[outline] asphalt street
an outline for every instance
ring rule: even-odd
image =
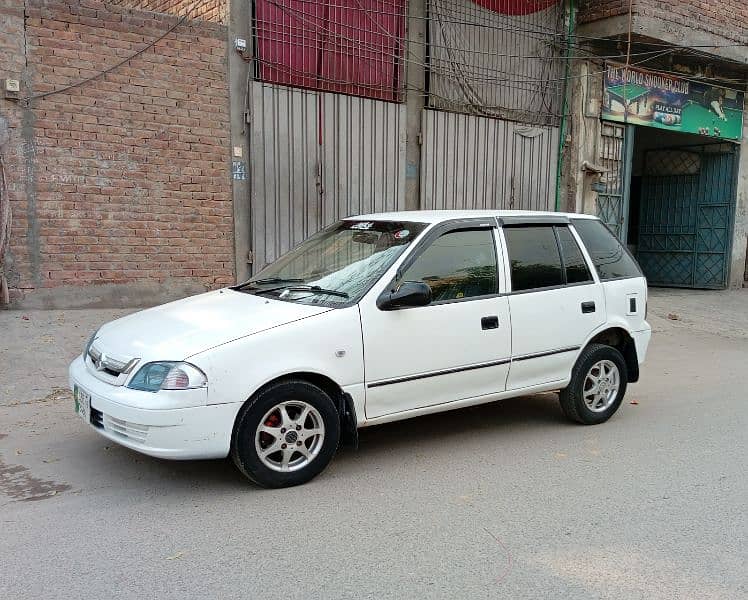
[[[320,477],[300,488],[266,491],[247,484],[228,461],[172,462],[144,457],[100,438],[74,415],[65,369],[97,325],[128,310],[0,312],[0,598],[138,598],[179,599],[414,598],[727,599],[748,597],[748,476],[748,390],[748,290],[722,293],[653,292],[649,312],[655,332],[640,384],[632,385],[620,411],[606,424],[587,428],[565,421],[554,393],[523,398],[361,430],[360,450],[343,449]]]

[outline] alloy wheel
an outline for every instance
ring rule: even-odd
[[[616,399],[620,386],[620,374],[618,368],[615,363],[609,360],[601,360],[592,365],[585,378],[583,388],[583,398],[587,408],[594,412],[602,412],[609,408]]]
[[[316,458],[323,446],[325,434],[324,422],[318,410],[306,402],[293,400],[282,402],[270,409],[262,418],[255,434],[255,448],[260,461],[270,469],[280,472],[296,471],[305,467]]]

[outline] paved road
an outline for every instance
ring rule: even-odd
[[[584,427],[566,423],[552,393],[363,430],[360,451],[342,451],[323,475],[301,488],[265,492],[246,484],[227,461],[167,463],[114,446],[83,427],[72,413],[71,398],[63,389],[65,364],[77,353],[96,323],[126,311],[3,312],[0,322],[0,598],[244,598],[571,598],[577,600],[604,598],[735,598],[748,596],[747,439],[748,291],[692,296],[657,291],[652,297],[649,315],[657,331],[641,383],[632,386],[622,410],[604,426]],[[716,306],[717,325],[706,320]]]

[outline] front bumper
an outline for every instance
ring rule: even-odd
[[[143,407],[145,394],[150,394],[152,403],[156,401],[156,394],[111,385],[99,380],[88,372],[81,356],[70,365],[69,372],[71,390],[76,385],[91,394],[91,418],[88,425],[103,436],[119,444],[139,452],[155,457],[181,460],[223,458],[228,456],[234,420],[242,403],[194,406],[187,408],[148,409]]]

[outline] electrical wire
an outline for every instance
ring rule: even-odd
[[[323,18],[286,6],[275,0],[263,0],[268,4],[272,5],[288,16],[308,25],[313,26],[318,32],[337,40],[348,42],[352,45],[374,52],[381,52],[382,46],[368,43],[360,39],[345,35],[339,30],[346,29],[357,31],[359,30],[347,22],[335,20],[329,17]],[[500,58],[509,58],[546,61],[551,60],[587,60],[587,57],[555,55],[527,55],[474,50],[463,50],[463,52]],[[439,19],[441,27],[454,24],[487,28],[493,31],[503,31],[522,34],[523,28],[503,28],[481,23],[465,21],[453,21],[445,19],[440,12]],[[358,0],[354,0],[358,5],[360,10],[382,33],[399,42],[401,38],[383,28],[379,23],[370,16],[371,11],[364,9]],[[437,44],[430,42],[415,42],[409,39],[409,44],[426,45],[433,49],[454,49],[454,47]],[[606,59],[626,59],[627,53],[604,55],[594,54],[595,57]],[[647,56],[659,54],[662,50],[651,50],[642,52],[630,53],[630,56]],[[277,22],[262,20],[258,20],[258,25],[279,26]],[[383,13],[377,12],[376,15],[389,14],[396,17],[405,19],[406,15],[402,13]],[[315,22],[315,18],[335,27],[326,27],[323,23]],[[586,48],[579,46],[577,49],[590,52]],[[671,46],[675,48],[686,48],[678,46]],[[262,31],[262,26],[257,28]]]
[[[326,27],[322,24],[310,21],[313,16],[285,6],[274,0],[264,0],[274,6],[287,15],[313,27],[330,38],[345,42],[338,45],[343,49],[349,46],[357,46],[381,54],[383,47],[369,44],[359,39],[347,36],[336,30]],[[588,49],[579,47],[580,50],[587,52],[588,56],[571,56],[569,60],[578,60],[603,59],[607,60],[624,59],[636,56],[643,56],[650,57],[639,62],[643,63],[676,51],[692,50],[691,47],[680,46],[669,44],[652,44],[666,49],[634,53],[628,52],[623,54],[607,55],[597,54]],[[462,51],[480,55],[488,55],[497,57],[531,60],[535,59],[544,61],[560,59],[558,56],[549,56],[495,53],[475,51]],[[349,23],[327,18],[329,25],[337,25],[339,29],[354,29]],[[388,58],[409,63],[422,67],[428,67],[425,63],[401,57],[390,56]],[[429,48],[447,48],[443,45],[428,43]],[[481,26],[486,26],[485,24],[466,22],[460,22],[468,25]],[[388,14],[405,18],[402,13],[376,13],[380,14]],[[735,79],[735,83],[742,83],[743,79]],[[442,23],[446,24],[451,21],[442,19]],[[511,81],[507,79],[496,79],[496,81]],[[609,38],[599,38],[611,42]],[[434,65],[428,65],[433,69]],[[679,72],[675,74],[682,76]],[[516,30],[521,31],[521,27]],[[421,43],[426,45],[426,41]]]
[[[698,48],[741,47],[748,44],[685,46],[647,42],[647,45],[662,47],[667,49],[631,53],[630,39],[626,54],[599,55],[581,46],[570,44],[567,36],[566,43],[561,49],[567,46],[585,52],[585,56],[574,55],[564,56],[559,53],[548,55],[535,55],[503,53],[465,49],[460,50],[464,54],[521,60],[542,60],[547,71],[554,62],[576,60],[585,61],[626,59],[629,66],[640,65],[674,52],[699,53]],[[592,77],[605,73],[606,69],[577,76],[561,77],[532,77],[494,68],[480,67],[465,61],[458,69],[463,80],[477,84],[500,84],[506,88],[537,93],[550,84],[580,77]],[[196,0],[171,27],[133,54],[97,74],[60,88],[22,98],[21,102],[26,103],[70,90],[102,77],[144,53],[181,26],[204,0]],[[357,46],[381,54],[383,47],[368,44],[360,39],[349,37],[322,25],[308,21],[309,15],[281,5],[275,0],[264,0],[289,16],[313,26],[319,31],[344,43],[337,44],[340,49]],[[450,19],[440,14],[440,27],[450,24],[484,27],[497,31],[509,31],[517,36],[528,33],[542,35],[544,40],[565,35],[564,33],[540,26],[535,29],[514,25],[505,28],[488,24]],[[403,63],[429,69],[432,74],[448,76],[447,72],[440,73],[435,69],[433,56],[428,65],[423,61],[401,56],[389,55],[398,68]],[[361,11],[386,35],[400,41],[398,37],[390,33],[370,16],[371,11],[365,9],[359,1],[355,0]],[[343,85],[350,85],[373,90],[370,85],[321,77],[321,81]],[[680,72],[657,70],[690,81],[703,83],[710,80],[685,75]],[[421,42],[431,49],[454,50],[454,46]],[[350,24],[328,19],[328,24],[351,29]],[[731,78],[718,78],[722,81],[739,84],[745,83],[745,79]],[[389,15],[405,18],[405,13],[389,13],[382,11],[377,15]],[[611,43],[612,39],[574,35],[578,38],[597,39]],[[411,58],[415,56],[410,47],[412,40],[407,40],[407,51]],[[646,57],[639,61],[631,62],[631,57]],[[263,64],[285,68],[260,59]],[[490,74],[512,75],[510,77],[486,76]],[[739,92],[744,90],[721,86]],[[411,18],[432,19],[428,16]],[[481,76],[480,68],[487,72]],[[555,114],[551,110],[546,114]]]
[[[629,0],[628,11],[628,20],[627,43],[626,62],[624,68],[623,93],[624,113],[624,124],[628,124],[628,114],[629,112],[628,107],[629,105],[626,100],[627,96],[627,88],[629,77],[628,77],[631,55],[632,32],[633,24],[633,0]]]
[[[189,16],[204,0],[195,0],[187,11],[170,27],[166,31],[131,55],[115,64],[89,77],[65,86],[45,92],[32,95],[19,100],[22,104],[27,105],[33,101],[39,99],[64,92],[82,86],[103,76],[115,70],[141,55],[165,38],[188,20]]]
[[[494,17],[498,19],[505,18],[508,24],[504,28],[499,25],[477,24],[473,22],[444,19],[445,24],[467,25],[487,28],[515,33],[537,34],[546,37],[554,37],[565,38],[567,34],[538,24],[535,29],[519,26],[513,21],[509,23],[509,19],[517,19],[513,16],[495,13]],[[688,46],[688,48],[715,48],[748,47],[748,42],[736,42],[727,44],[705,44]],[[592,41],[601,41],[611,43],[617,42],[616,38],[580,34],[576,32],[574,38]],[[663,47],[686,48],[685,46],[679,46],[672,43],[649,41],[646,43],[651,46]],[[379,11],[375,14],[387,16],[403,17],[404,13],[399,11],[395,12]],[[408,18],[428,21],[430,17],[423,17],[408,14]],[[337,4],[336,8],[348,8],[350,7]]]

